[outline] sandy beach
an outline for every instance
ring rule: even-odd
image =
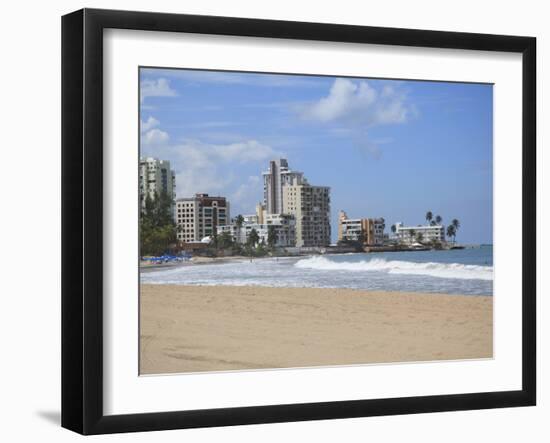
[[[493,352],[493,301],[491,296],[470,296],[338,289],[194,286],[142,284],[140,302],[140,372],[145,374],[320,366],[457,359],[490,358]]]

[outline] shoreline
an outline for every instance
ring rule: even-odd
[[[277,288],[242,286],[191,286],[142,284],[140,300],[140,373],[144,374],[325,366],[360,364],[491,358],[493,354],[493,296],[481,296],[372,291],[347,289]]]
[[[188,260],[180,262],[173,262],[157,264],[153,264],[140,260],[139,267],[139,272],[145,272],[153,270],[165,269],[186,266],[190,266],[208,264],[221,264],[239,260],[250,260],[252,257],[240,256],[216,257],[210,257],[196,256]],[[274,258],[272,257],[267,256],[263,257],[253,257],[252,260],[259,259]]]
[[[188,260],[180,262],[172,262],[155,264],[144,260],[139,260],[139,272],[147,272],[165,269],[171,269],[179,267],[209,264],[222,264],[240,260],[245,261],[250,261],[281,258],[286,259],[294,258],[298,259],[319,256],[337,256],[346,255],[369,254],[367,255],[391,252],[422,252],[445,251],[450,251],[453,249],[446,249],[416,250],[408,249],[400,250],[393,249],[389,250],[376,250],[366,251],[344,252],[336,252],[332,251],[323,253],[316,253],[310,252],[301,254],[265,255],[256,257],[239,255],[218,257],[194,256]],[[466,245],[467,250],[475,247],[471,245]],[[486,245],[477,245],[477,249]]]

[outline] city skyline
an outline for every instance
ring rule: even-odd
[[[288,158],[291,169],[304,172],[310,183],[331,187],[331,207],[332,241],[336,239],[338,210],[344,209],[350,217],[384,217],[388,228],[392,223],[403,222],[407,225],[422,224],[427,210],[442,215],[447,225],[453,217],[463,222],[458,238],[462,243],[492,243],[492,87],[488,85],[363,79],[172,70],[141,69],[141,155],[169,160],[176,173],[176,197],[190,197],[197,193],[225,196],[231,203],[233,215],[253,213],[257,203],[263,200],[262,174],[271,159]]]

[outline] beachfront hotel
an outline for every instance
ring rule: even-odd
[[[187,198],[181,198],[176,200],[175,216],[177,227],[177,239],[184,242],[200,242],[203,238],[211,236],[217,231],[218,226],[223,225],[227,225],[230,219],[230,206],[225,197],[213,196],[206,194],[197,194],[193,197]]]
[[[160,194],[165,193],[173,199],[175,199],[175,189],[176,185],[175,174],[173,170],[171,170],[169,161],[149,157],[140,159],[139,168],[139,190],[141,209],[145,208],[145,203],[147,196],[153,200]]]
[[[345,211],[340,211],[339,215],[338,234],[338,241],[362,241],[363,246],[381,246],[384,242],[384,234],[385,222],[383,218],[363,218],[349,219]]]
[[[445,242],[445,235],[444,226],[440,225],[429,225],[409,226],[405,226],[401,223],[395,223],[395,236],[401,243],[410,244],[416,243],[419,236],[422,238],[422,242]]]
[[[244,221],[240,228],[234,221],[231,225],[218,226],[217,231],[218,236],[228,231],[234,241],[241,244],[246,244],[253,229],[257,232],[260,243],[268,244],[268,239],[270,227],[275,230],[276,239],[274,247],[294,247],[296,235],[295,226],[295,220],[292,215],[282,214],[266,214],[264,220],[260,222],[260,216],[256,214],[254,215],[247,215],[243,216]]]

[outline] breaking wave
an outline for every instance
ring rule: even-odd
[[[457,263],[436,263],[432,262],[420,263],[407,261],[376,259],[353,262],[345,262],[333,261],[325,257],[316,256],[305,259],[299,261],[294,264],[296,268],[329,271],[341,271],[362,272],[369,271],[386,272],[390,274],[413,275],[424,275],[439,278],[473,280],[493,280],[493,266],[488,266],[468,265]]]

